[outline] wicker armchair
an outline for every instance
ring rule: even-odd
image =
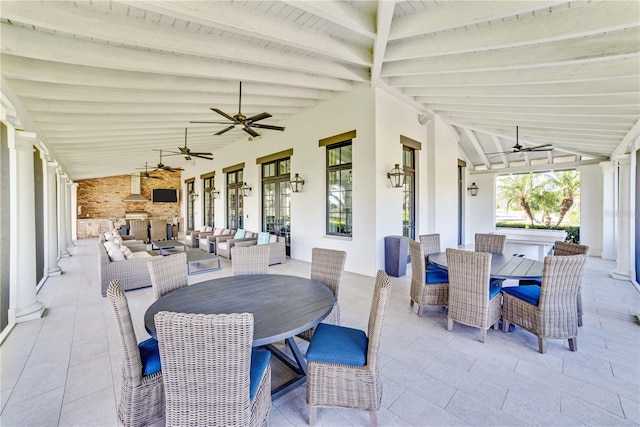
[[[503,289],[503,330],[507,331],[511,323],[515,324],[532,333],[538,337],[539,353],[546,353],[546,339],[568,339],[570,351],[577,351],[577,327],[578,323],[577,302],[586,262],[586,255],[572,255],[570,256],[547,256],[544,260],[543,278],[541,286],[516,286]]]
[[[504,254],[505,250],[506,242],[506,235],[500,234],[481,234],[477,233],[479,234],[475,234],[475,252],[484,252],[500,254]]]
[[[485,343],[487,330],[492,326],[498,330],[498,322],[501,316],[501,300],[500,287],[490,283],[491,254],[486,252],[473,252],[447,248],[446,252],[449,278],[448,322],[447,329],[451,331],[455,322],[478,328],[480,329],[480,341]]]
[[[146,375],[144,371],[151,372],[157,369],[151,369],[151,360],[147,356],[144,361],[141,356],[141,349],[146,356],[150,355],[149,349],[153,348],[157,349],[157,341],[150,339],[138,345],[126,296],[120,280],[112,280],[107,289],[107,295],[116,318],[123,354],[123,359],[120,400],[117,410],[118,417],[123,426],[141,426],[153,424],[165,419],[165,400],[162,370]],[[157,351],[155,355],[157,363]]]
[[[264,350],[252,351],[253,331],[253,317],[252,313],[211,315],[176,313],[161,311],[154,316],[157,331],[166,392],[166,426],[261,426],[266,424],[271,405],[271,382],[270,353]]]
[[[147,264],[151,281],[154,296],[156,300],[165,295],[175,290],[188,285],[188,273],[186,253],[179,253],[173,255],[158,257]]]
[[[144,241],[145,243],[149,241],[149,233],[148,224],[149,226],[148,220],[140,220],[132,219],[128,220],[130,228],[129,234],[134,236],[136,240]]]
[[[235,246],[231,248],[232,268],[232,275],[268,274],[270,247],[265,245],[254,245],[245,247],[239,246]]]
[[[310,279],[324,284],[332,291],[335,297],[335,302],[331,311],[323,321],[325,323],[340,325],[339,287],[341,278],[344,269],[346,258],[346,252],[342,251],[320,248],[312,248],[312,258]],[[298,336],[308,341],[310,341],[315,329],[315,327],[298,334]]]
[[[426,305],[446,306],[448,303],[449,285],[446,271],[438,269],[428,271],[425,267],[425,254],[423,250],[423,245],[413,240],[409,240],[409,250],[411,258],[411,263],[412,275],[410,291],[410,308],[417,304],[418,306],[418,316],[422,316],[422,310]]]
[[[167,240],[167,221],[164,219],[151,219],[150,222],[150,240],[154,241],[161,240]]]
[[[363,331],[324,323],[319,324],[309,346],[307,353],[308,362],[306,399],[309,406],[309,425],[315,425],[316,409],[320,407],[355,409],[369,412],[372,426],[377,424],[377,412],[380,407],[382,396],[382,385],[380,379],[378,353],[383,322],[391,288],[389,277],[385,272],[380,270],[377,274],[368,325],[368,332],[366,336]]]
[[[440,268],[428,263],[427,257],[431,254],[441,252],[440,238],[440,234],[434,234],[420,235],[419,240],[422,247],[424,253],[426,266],[427,270],[441,270]]]

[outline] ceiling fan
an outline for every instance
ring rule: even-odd
[[[155,150],[154,148],[154,151],[159,151],[160,153],[160,158],[159,162],[156,166],[156,167],[152,172],[160,170],[163,170],[171,172],[181,171],[185,169],[172,167],[167,165],[162,164],[162,151],[164,150]]]
[[[243,130],[253,137],[257,137],[261,135],[252,128],[284,131],[285,127],[255,123],[257,122],[273,116],[266,112],[260,113],[250,117],[248,117],[241,113],[242,82],[239,82],[240,84],[238,113],[232,116],[216,108],[209,108],[229,120],[227,121],[192,121],[189,123],[225,124],[229,126],[213,135],[221,135],[228,131],[241,126]]]
[[[175,152],[169,151],[170,155],[184,155],[185,160],[190,160],[194,157],[202,158],[209,160],[213,160],[212,154],[213,153],[207,152],[193,152],[188,148],[187,143],[187,128],[185,128],[185,142],[184,147],[178,147],[179,152]]]
[[[154,176],[150,174],[148,170],[148,165],[146,161],[144,169],[146,171],[143,174],[142,172],[137,175],[138,176],[141,178],[150,179],[148,178],[157,179],[165,179],[159,176]],[[139,169],[143,169],[144,168],[137,168]]]
[[[520,153],[550,151],[554,149],[552,144],[546,144],[535,146],[529,147],[525,147],[519,144],[519,130],[517,125],[516,127],[516,144],[508,151],[489,153],[486,154],[492,155],[496,155]]]

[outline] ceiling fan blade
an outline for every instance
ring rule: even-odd
[[[215,159],[213,157],[209,157],[205,155],[196,154],[192,153],[191,155],[195,157],[201,158],[204,159],[211,160]]]
[[[193,156],[212,156],[213,154],[209,152],[190,152],[189,154]]]
[[[252,129],[247,125],[246,124],[243,128],[243,130],[249,134],[253,137],[255,137],[259,136],[259,133],[258,133]]]
[[[215,121],[190,121],[190,123],[208,124],[229,124],[229,122]]]
[[[247,121],[254,123],[261,120],[272,117],[272,115],[266,112],[263,112],[247,118]]]
[[[522,151],[548,151],[553,149],[552,146],[552,144],[544,144],[542,145],[524,148]]]
[[[219,114],[231,121],[235,123],[235,119],[231,116],[219,109],[215,108],[209,108],[213,111],[214,111]]]
[[[235,126],[233,125],[230,126],[214,134],[215,135],[221,135],[230,130],[234,129]]]
[[[252,123],[251,126],[251,127],[255,127],[257,128],[274,130],[283,131],[285,130],[285,127],[277,126],[262,124],[256,124]]]

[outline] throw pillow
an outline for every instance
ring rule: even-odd
[[[201,232],[205,232],[206,230],[206,226],[202,226],[199,231]]]
[[[274,234],[273,234],[269,236],[269,243],[274,243],[278,241],[278,236],[277,236]]]
[[[108,242],[104,242],[104,246],[107,251],[107,253],[110,249],[115,248],[118,250],[120,250],[120,245],[113,241],[106,241]]]
[[[234,239],[238,239],[246,237],[245,236],[245,230],[243,229],[238,229],[235,234],[234,237]]]
[[[129,260],[133,258],[133,254],[130,248],[124,245],[122,245],[121,248],[121,250],[124,255],[125,259]]]
[[[269,243],[269,238],[270,234],[267,232],[259,232],[258,234],[257,243],[258,245],[267,244]]]
[[[219,228],[215,228],[213,235],[216,236],[221,235],[223,231],[223,229]]]
[[[104,236],[105,236],[105,240],[108,241],[112,241],[114,237],[113,235],[114,234],[110,232],[106,232]]]
[[[114,247],[116,248],[109,249],[108,253],[109,257],[112,262],[123,261],[125,260],[125,256],[122,252],[119,247]]]
[[[213,228],[210,226],[206,226],[205,228],[205,232],[209,232],[213,231]]]
[[[114,235],[113,240],[116,244],[121,245],[123,240],[121,236],[117,235]]]

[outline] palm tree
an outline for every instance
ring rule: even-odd
[[[504,177],[501,183],[501,187],[498,194],[501,194],[502,200],[505,202],[507,209],[512,208],[521,208],[533,226],[534,220],[530,204],[530,199],[533,193],[533,176],[530,174],[523,174],[521,175],[513,175]]]
[[[558,220],[556,225],[559,225],[563,220],[566,214],[573,204],[575,199],[580,195],[580,181],[579,172],[575,170],[571,171],[559,172],[549,178],[552,183],[561,191],[562,199],[560,206],[560,211]]]
[[[542,213],[542,222],[548,227],[551,222],[551,213],[556,211],[557,208],[560,201],[560,193],[554,188],[550,188],[554,185],[549,179],[542,184],[534,188],[531,197],[530,206],[533,211],[537,211]]]

